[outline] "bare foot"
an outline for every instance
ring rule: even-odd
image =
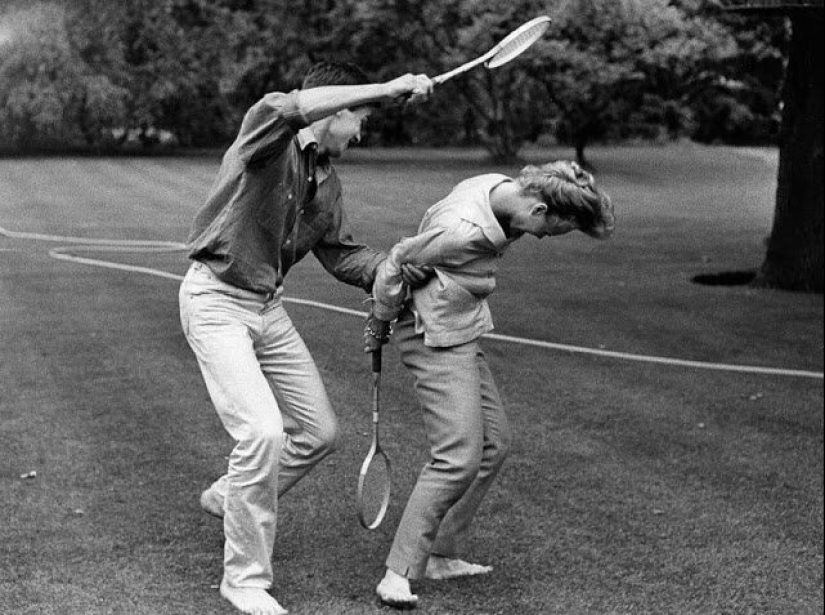
[[[489,573],[494,569],[490,566],[486,566],[477,564],[469,563],[459,559],[453,559],[436,556],[431,556],[428,561],[425,573],[426,579],[440,580],[444,580],[467,576],[472,576],[481,575]]]
[[[395,608],[404,609],[411,609],[416,607],[418,600],[418,595],[412,594],[409,579],[408,579],[388,569],[384,577],[377,587],[376,592],[382,603]]]
[[[200,497],[200,504],[202,509],[206,512],[218,518],[223,518],[224,514],[224,495],[213,485],[202,493]]]
[[[233,606],[246,615],[287,615],[288,611],[281,606],[267,591],[259,588],[241,588],[233,587],[227,583],[225,579],[221,581],[220,590],[220,594],[226,599],[233,604]]]

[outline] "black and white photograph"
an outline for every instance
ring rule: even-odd
[[[765,615],[821,615],[825,610],[824,507],[825,221],[824,0],[0,0],[0,615]]]

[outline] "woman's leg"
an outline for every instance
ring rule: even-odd
[[[474,483],[482,462],[484,443],[484,422],[481,410],[481,378],[477,361],[477,345],[473,343],[447,348],[429,348],[424,345],[422,336],[415,333],[412,320],[405,319],[398,323],[395,339],[404,363],[414,375],[416,392],[421,404],[425,429],[430,447],[431,458],[421,472],[406,507],[387,561],[387,568],[408,579],[416,579],[422,577],[442,520],[447,513]]]
[[[481,381],[481,407],[483,419],[483,451],[480,469],[473,483],[458,502],[452,506],[442,521],[437,537],[432,548],[432,555],[452,560],[460,556],[466,542],[470,527],[479,507],[496,478],[508,454],[511,443],[511,430],[494,380],[483,352],[479,348],[476,359]],[[445,571],[433,573],[443,578],[448,575],[461,573]]]

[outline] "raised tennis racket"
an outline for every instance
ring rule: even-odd
[[[382,361],[382,351],[380,347],[372,353],[372,411],[373,437],[371,446],[367,455],[362,464],[359,474],[357,494],[358,512],[359,520],[363,527],[370,530],[378,528],[384,519],[389,504],[391,488],[391,467],[390,460],[380,445],[379,432],[380,385]]]
[[[482,63],[489,69],[496,68],[511,61],[535,43],[544,34],[552,20],[546,16],[540,16],[524,24],[509,34],[485,54],[450,71],[437,76],[431,80],[436,84],[440,84],[455,76],[463,73]]]

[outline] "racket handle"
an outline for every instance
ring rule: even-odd
[[[380,347],[371,353],[372,355],[372,373],[380,373],[382,369],[382,348]]]
[[[460,66],[452,70],[432,78],[434,84],[439,85],[452,78],[453,77],[463,73],[486,61],[492,56],[495,49],[494,48],[483,55]]]

